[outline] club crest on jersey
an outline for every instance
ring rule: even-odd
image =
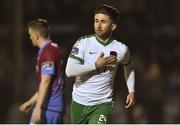
[[[79,51],[79,48],[75,47],[74,45],[71,52],[72,54],[76,54],[77,55]]]
[[[47,62],[42,63],[42,68],[40,69],[45,70],[54,70],[54,63],[49,61]]]

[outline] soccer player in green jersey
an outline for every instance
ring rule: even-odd
[[[110,123],[109,120],[112,110],[112,96],[114,76],[115,76],[118,64],[123,64],[125,76],[129,93],[126,101],[127,105],[125,107],[126,109],[134,105],[135,99],[134,93],[135,93],[134,87],[135,81],[135,73],[132,59],[131,59],[128,47],[123,43],[112,38],[113,31],[117,28],[117,24],[119,19],[119,13],[117,9],[111,6],[104,4],[96,8],[94,18],[94,26],[95,34],[93,35],[84,36],[77,40],[73,47],[68,59],[66,67],[66,73],[68,77],[76,77],[75,83],[73,87],[72,98],[73,98],[71,108],[71,115],[72,123],[79,124],[101,124]]]

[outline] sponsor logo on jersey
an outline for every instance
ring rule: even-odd
[[[79,51],[79,48],[75,47],[74,45],[71,52],[72,54],[76,54],[77,55]]]
[[[50,61],[46,62],[45,61],[42,65],[42,70],[54,70],[54,63]]]

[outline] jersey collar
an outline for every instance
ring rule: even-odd
[[[105,43],[99,39],[98,39],[96,35],[95,36],[96,40],[101,44],[104,46],[106,46],[112,42],[114,40],[111,38]]]
[[[42,52],[45,47],[46,49],[46,46],[52,41],[50,40],[46,40],[48,41],[44,41],[46,42],[42,48],[40,48],[38,54],[40,55]]]

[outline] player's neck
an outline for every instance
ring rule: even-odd
[[[45,47],[44,46],[47,42],[48,40],[49,42],[49,39],[45,39],[41,38],[43,39],[39,39],[39,48]]]
[[[107,43],[111,37],[110,36],[106,37],[100,37],[96,35],[97,38],[104,43]]]

